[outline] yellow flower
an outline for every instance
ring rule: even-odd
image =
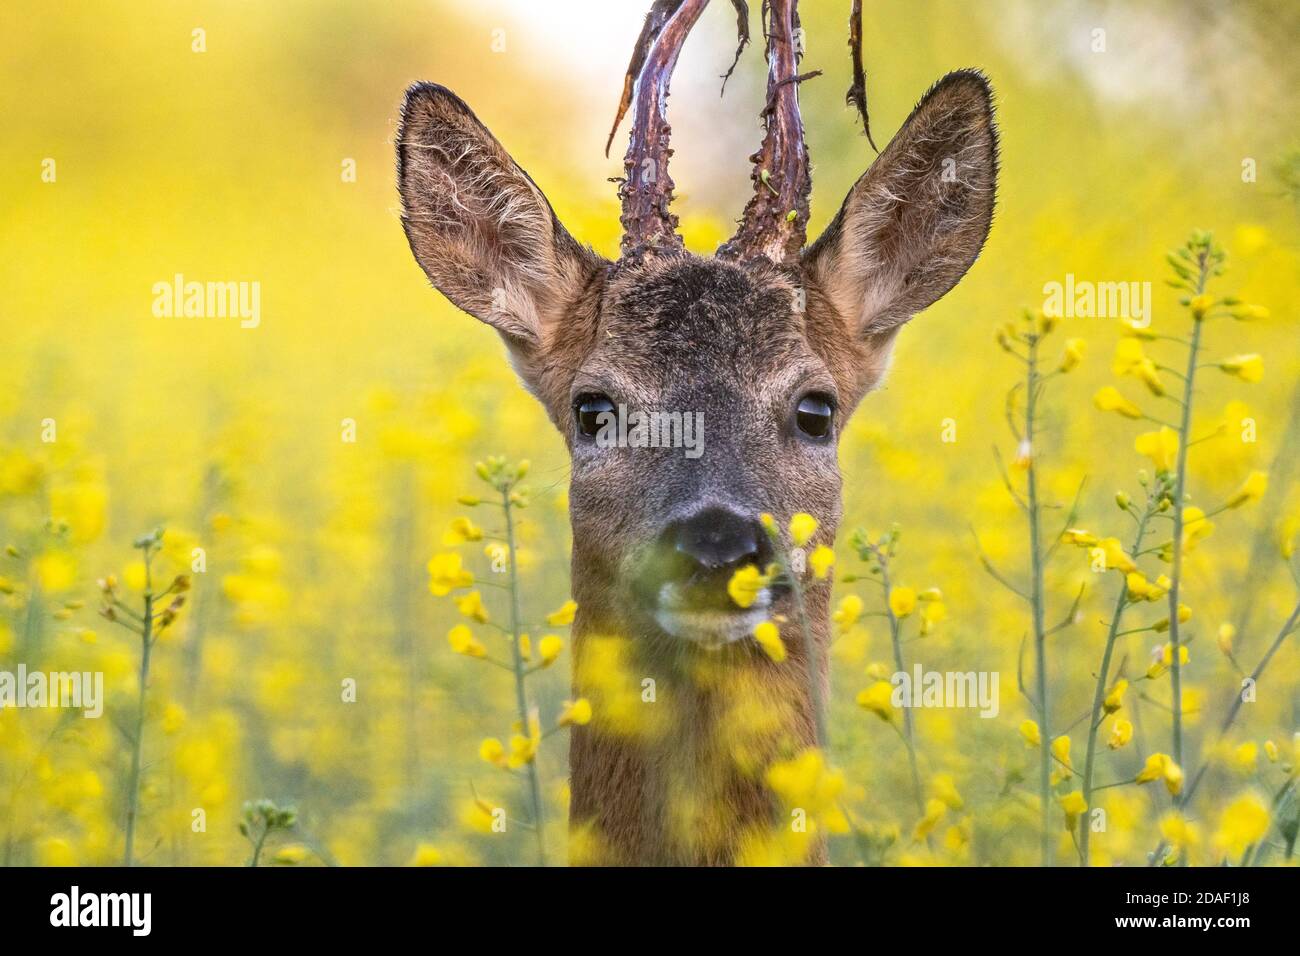
[[[1183,771],[1167,754],[1155,753],[1148,757],[1142,771],[1138,773],[1135,782],[1141,784],[1159,780],[1163,780],[1170,794],[1175,796],[1181,792],[1183,780]]]
[[[1067,830],[1073,830],[1077,824],[1079,818],[1087,809],[1087,804],[1080,790],[1075,790],[1058,798],[1065,816]]]
[[[1196,320],[1201,320],[1204,316],[1214,304],[1215,300],[1213,296],[1207,293],[1202,293],[1191,298],[1189,305]]]
[[[822,544],[816,548],[808,558],[808,564],[812,568],[815,577],[819,580],[825,579],[835,562],[835,554],[832,548]]]
[[[1125,320],[1121,325],[1121,335],[1149,341],[1154,341],[1159,338],[1159,333],[1148,327],[1139,327]]]
[[[785,660],[787,655],[785,646],[780,636],[777,625],[771,621],[763,621],[754,628],[754,637],[765,654],[773,661],[779,663]]]
[[[1137,566],[1131,557],[1125,552],[1121,543],[1118,538],[1112,537],[1101,540],[1097,546],[1103,552],[1106,568],[1110,570],[1116,570],[1126,575],[1137,570]]]
[[[1194,506],[1188,506],[1183,509],[1183,531],[1182,548],[1185,553],[1191,552],[1199,541],[1209,536],[1214,531],[1214,524],[1207,519],[1202,509]]]
[[[796,514],[790,519],[789,530],[793,544],[797,547],[802,547],[809,542],[818,529],[818,521],[809,514],[801,512]]]
[[[734,572],[727,586],[728,593],[734,603],[741,608],[749,608],[754,604],[760,592],[768,586],[772,577],[763,573],[754,565],[750,564],[742,567]]]
[[[936,774],[931,781],[931,788],[935,797],[943,801],[950,809],[959,810],[963,807],[964,801],[957,789],[953,777],[949,774]]]
[[[1038,747],[1041,743],[1040,729],[1036,722],[1030,719],[1026,719],[1019,726],[1019,732],[1028,747]]]
[[[1167,585],[1160,583],[1168,580],[1163,576],[1154,584],[1150,582],[1139,572],[1134,571],[1127,574],[1126,581],[1128,598],[1133,601],[1155,601],[1167,594]]]
[[[1268,484],[1268,476],[1267,472],[1257,470],[1252,471],[1240,488],[1231,496],[1224,505],[1229,508],[1235,508],[1252,501],[1259,500],[1265,494]]]
[[[1161,645],[1159,661],[1165,667],[1171,667],[1173,659],[1172,642]],[[1180,666],[1186,665],[1189,660],[1189,653],[1187,645],[1179,643],[1179,662]],[[1166,631],[1169,625],[1167,619],[1164,622]],[[1180,613],[1180,621],[1182,617]]]
[[[1071,766],[1070,762],[1071,740],[1068,735],[1062,735],[1055,738],[1050,745],[1051,752],[1055,759],[1067,768]]]
[[[1128,685],[1127,679],[1119,679],[1106,696],[1103,703],[1103,709],[1105,714],[1109,715],[1114,713],[1121,709],[1123,697]]]
[[[925,635],[931,633],[938,624],[947,618],[946,604],[939,600],[928,600],[923,602],[921,614],[920,634]]]
[[[1116,719],[1113,724],[1111,734],[1108,740],[1108,747],[1113,750],[1122,748],[1131,740],[1133,733],[1133,726],[1130,721],[1123,719]]]
[[[1086,342],[1080,338],[1071,338],[1066,341],[1062,358],[1059,368],[1061,372],[1069,372],[1076,368],[1086,354]]]
[[[83,481],[67,485],[57,485],[50,490],[50,514],[53,520],[67,523],[71,539],[78,543],[87,543],[97,539],[104,529],[107,514],[108,494],[104,486],[96,483]]]
[[[846,630],[856,623],[865,607],[861,598],[855,594],[849,594],[844,597],[832,615],[832,621],[842,630]]]
[[[546,616],[545,621],[549,626],[555,627],[566,626],[572,624],[577,610],[577,603],[572,600],[568,600],[559,608]]]
[[[1124,337],[1118,341],[1112,367],[1112,371],[1115,375],[1120,376],[1131,374],[1138,365],[1147,359],[1141,342],[1134,338]]]
[[[1270,824],[1270,814],[1267,806],[1259,796],[1249,792],[1239,798],[1223,810],[1214,839],[1214,846],[1232,856],[1241,856],[1251,846],[1258,842],[1267,834]]]
[[[497,814],[502,810],[482,799],[473,799],[463,802],[460,806],[459,820],[467,828],[486,834],[493,833],[497,820]]]
[[[1257,383],[1263,379],[1263,366],[1262,357],[1257,354],[1247,354],[1230,357],[1219,364],[1219,368],[1227,374],[1234,375],[1249,383]]]
[[[1141,409],[1135,404],[1127,399],[1113,386],[1104,386],[1093,397],[1094,404],[1099,410],[1116,412],[1125,417],[1132,419],[1140,419],[1142,415]]]
[[[863,708],[875,714],[886,722],[892,721],[894,716],[894,709],[892,704],[893,686],[887,681],[879,680],[859,692],[856,699],[857,704]]]
[[[448,641],[454,652],[470,657],[481,658],[486,656],[486,647],[476,639],[468,626],[462,624],[452,627],[447,635]]]
[[[164,733],[170,736],[178,732],[184,724],[186,719],[186,712],[180,705],[174,702],[168,702],[163,713],[162,726]]]
[[[447,531],[443,535],[442,542],[444,546],[449,546],[482,540],[484,531],[466,517],[458,517],[452,521]]]
[[[1232,768],[1238,773],[1247,774],[1253,773],[1257,766],[1259,747],[1252,741],[1248,741],[1235,747],[1229,755],[1229,762]]]
[[[1267,318],[1270,313],[1267,307],[1259,305],[1242,303],[1231,310],[1230,314],[1235,320],[1242,321],[1248,321]]]
[[[557,659],[563,648],[563,641],[558,635],[546,635],[539,640],[538,649],[540,666],[545,667],[550,665]]]
[[[481,743],[479,749],[479,756],[483,761],[496,766],[506,766],[507,761],[504,744],[497,738],[486,738]]]
[[[1098,544],[1099,540],[1094,534],[1082,529],[1067,529],[1062,535],[1062,540],[1066,543],[1073,544],[1082,547],[1090,547]]]
[[[916,825],[914,832],[914,839],[918,841],[924,840],[942,820],[949,810],[946,803],[940,799],[932,798],[926,802],[924,814]]]
[[[41,588],[47,592],[59,592],[71,589],[76,582],[77,576],[77,561],[72,555],[61,551],[54,551],[42,555],[33,562]],[[137,591],[143,591],[144,583],[143,562],[136,562],[127,567],[125,575],[127,586]],[[140,571],[138,578],[133,572],[137,564]]]
[[[510,747],[510,752],[505,765],[511,769],[517,769],[533,762],[541,739],[537,736],[526,736],[522,734],[515,734],[511,736]]]
[[[1159,431],[1147,432],[1139,435],[1135,441],[1135,449],[1138,453],[1149,457],[1157,471],[1169,471],[1174,467],[1179,448],[1178,434],[1166,426],[1162,426]]]
[[[1230,656],[1233,651],[1233,646],[1236,634],[1236,627],[1232,624],[1226,622],[1220,625],[1217,634],[1217,645],[1221,652],[1226,656]]]
[[[561,712],[557,720],[557,725],[561,727],[571,725],[585,725],[589,723],[592,717],[592,707],[590,701],[585,698],[579,698],[572,701],[564,701]]]
[[[466,617],[481,623],[489,623],[489,614],[482,601],[480,592],[476,590],[454,599],[459,613]]]
[[[1191,619],[1192,611],[1187,605],[1179,604],[1178,618],[1180,623],[1185,623]],[[1170,619],[1166,616],[1152,625],[1153,630],[1159,633],[1167,632],[1170,627]],[[1162,658],[1164,664],[1169,667],[1172,662],[1172,651],[1169,645],[1166,645]],[[1181,652],[1180,657],[1180,664],[1186,663],[1187,655],[1187,649],[1185,645],[1180,645]]]
[[[1147,600],[1151,587],[1146,578],[1138,570],[1126,574],[1126,590],[1127,598],[1132,601]]]
[[[801,751],[791,759],[773,762],[767,769],[763,779],[786,808],[801,808],[808,815],[810,826],[820,824],[832,833],[847,833],[850,827],[840,808],[840,797],[845,785],[843,774],[827,765],[820,750],[811,746]]]
[[[442,855],[433,845],[426,843],[419,843],[407,864],[412,867],[431,867],[439,865],[442,859]]]
[[[1117,375],[1132,375],[1144,382],[1152,393],[1158,396],[1165,394],[1165,389],[1154,362],[1145,355],[1141,342],[1134,338],[1124,337],[1118,343],[1112,371]]]
[[[473,575],[462,567],[462,559],[458,553],[450,552],[435,555],[429,560],[427,567],[430,575],[429,590],[436,596],[445,596],[453,590],[468,587],[473,584]]]
[[[911,587],[895,587],[890,590],[889,599],[889,607],[896,618],[903,618],[911,614],[915,608],[917,600],[916,592]]]
[[[1162,838],[1171,845],[1180,849],[1199,845],[1201,838],[1199,826],[1188,821],[1177,811],[1169,811],[1161,817],[1158,823],[1158,827]]]
[[[300,844],[291,844],[281,848],[274,854],[272,861],[277,864],[284,865],[295,865],[306,860],[310,853],[308,848]]]

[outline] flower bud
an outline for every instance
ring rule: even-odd
[[[1199,321],[1204,318],[1205,315],[1215,303],[1214,297],[1206,293],[1202,293],[1192,298],[1189,303],[1194,318]]]

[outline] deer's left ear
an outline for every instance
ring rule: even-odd
[[[495,328],[506,341],[521,373],[531,386],[529,367],[548,346],[573,305],[604,261],[574,240],[559,222],[542,192],[461,99],[445,87],[420,83],[409,90],[403,106],[397,148],[403,226],[415,258],[436,287],[457,306]]]
[[[997,171],[997,143],[990,89],[983,76],[970,70],[945,75],[925,96],[887,147],[851,190],[836,218],[802,256],[807,283],[860,335],[874,337],[893,330],[950,290],[976,260],[989,231],[993,210]]]

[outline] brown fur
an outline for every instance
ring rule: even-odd
[[[810,442],[793,431],[793,407],[809,391],[834,396],[837,436],[854,407],[882,378],[900,325],[951,288],[975,259],[990,226],[996,170],[996,144],[988,85],[975,73],[957,73],[936,84],[872,168],[855,185],[833,223],[797,264],[737,263],[678,252],[607,262],[576,243],[557,221],[541,192],[461,101],[444,88],[422,83],[407,94],[398,146],[403,221],[416,259],[447,298],[502,332],[519,372],[565,438],[572,458],[573,591],[580,607],[574,627],[575,691],[593,697],[596,719],[571,737],[572,823],[596,862],[629,864],[731,864],[746,833],[775,822],[776,808],[762,778],[763,767],[814,742],[804,646],[793,623],[784,628],[790,659],[774,665],[747,640],[710,652],[658,629],[639,588],[656,558],[656,543],[666,525],[708,504],[779,516],[808,511],[821,523],[815,544],[832,544],[840,518],[841,481],[834,442]],[[583,393],[600,393],[634,408],[704,412],[706,455],[692,462],[675,449],[601,448],[576,439],[573,400]],[[807,581],[812,635],[826,661],[830,583]],[[656,704],[641,703],[642,680],[654,680]],[[627,713],[644,715],[644,727],[619,722]],[[772,612],[792,616],[783,599]]]

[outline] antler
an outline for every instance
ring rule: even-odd
[[[805,242],[811,188],[810,161],[805,144],[798,100],[798,85],[821,71],[798,75],[799,56],[797,0],[764,0],[763,9],[768,67],[767,101],[763,114],[765,133],[760,150],[752,156],[755,193],[745,208],[737,234],[719,249],[718,256],[742,260],[765,256],[776,264],[798,256]]]
[[[606,150],[607,155],[618,125],[631,105],[633,114],[630,142],[624,162],[626,173],[619,191],[622,208],[622,254],[626,256],[649,250],[673,250],[685,248],[676,231],[677,217],[669,211],[674,185],[668,171],[670,128],[665,115],[671,77],[683,43],[709,0],[655,0],[640,34],[625,79],[624,90]]]

